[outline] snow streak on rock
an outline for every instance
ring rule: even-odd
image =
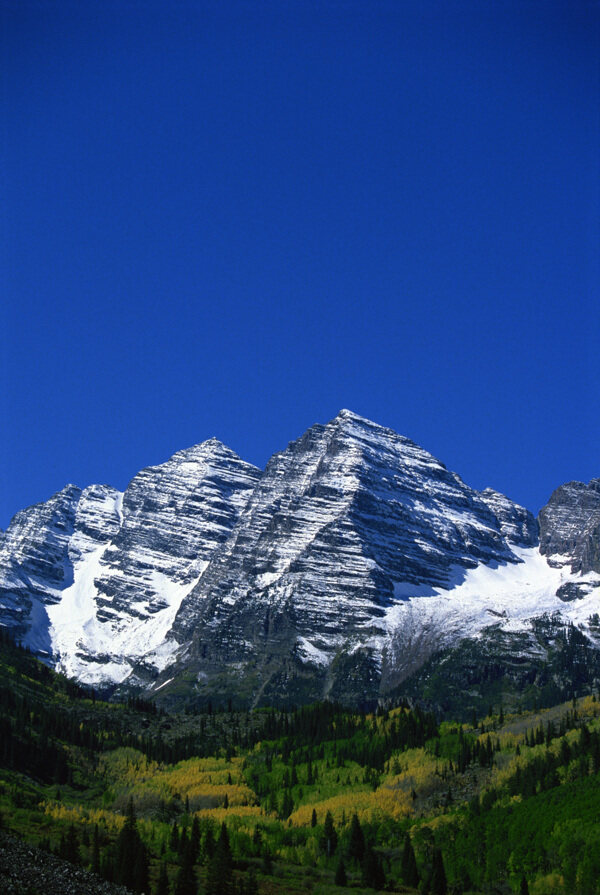
[[[212,440],[178,453],[164,464],[141,471],[122,494],[107,486],[91,486],[83,491],[71,485],[48,501],[17,514],[2,541],[3,590],[0,600],[0,621],[17,628],[31,646],[52,655],[61,669],[87,683],[119,682],[130,673],[131,664],[162,645],[182,599],[204,569],[214,549],[227,538],[260,472],[216,440]],[[155,660],[160,666],[168,659],[168,650]]]
[[[535,545],[538,529],[531,514],[492,491],[479,495],[412,441],[344,410],[327,425],[315,425],[283,452],[272,457],[228,542],[215,556],[197,585],[183,601],[171,633],[182,645],[194,640],[197,660],[204,655],[207,667],[237,659],[249,659],[265,651],[286,651],[321,666],[341,649],[367,648],[380,665],[389,628],[389,608],[404,600],[402,588],[445,588],[455,581],[457,568],[465,572],[481,563],[521,563],[512,547]]]
[[[536,619],[547,614],[581,626],[593,640],[599,630],[589,621],[600,608],[600,480],[563,485],[540,514],[541,538],[538,548],[538,523],[528,511],[492,489],[476,492],[416,443],[346,410],[325,425],[316,425],[270,460],[263,474],[214,439],[178,453],[162,465],[141,470],[122,495],[108,486],[66,487],[47,502],[20,512],[0,539],[0,619],[68,673],[87,683],[131,682],[166,697],[184,676],[194,698],[203,699],[215,685],[221,694],[237,689],[248,702],[342,698],[359,702],[390,691],[436,651],[498,627],[508,634],[528,630]]]

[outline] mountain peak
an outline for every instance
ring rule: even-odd
[[[359,423],[365,423],[369,425],[378,425],[373,422],[346,408],[342,408],[338,413],[334,419],[352,420]]]
[[[182,462],[207,462],[214,458],[221,458],[226,461],[232,461],[245,463],[236,452],[214,436],[206,440],[179,451],[167,460],[166,464]],[[250,467],[253,465],[248,463],[247,466]]]

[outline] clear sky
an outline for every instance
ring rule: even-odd
[[[148,2],[2,0],[2,238],[0,526],[25,505],[46,499],[66,483],[108,482],[122,489],[137,471],[214,434],[258,466],[315,422],[326,422],[344,406],[413,438],[477,488],[493,486],[536,512],[561,482],[600,476],[600,151],[600,3],[574,0],[527,2],[243,0]]]

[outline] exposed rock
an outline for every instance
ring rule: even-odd
[[[17,636],[38,653],[48,655],[62,670],[86,683],[105,684],[122,680],[141,657],[161,646],[183,596],[196,581],[216,547],[227,538],[260,473],[217,440],[213,439],[178,453],[162,465],[145,469],[134,478],[123,494],[108,486],[93,485],[82,491],[71,484],[47,501],[16,514],[0,543],[0,622],[14,628]]]
[[[122,494],[108,486],[68,487],[46,502],[18,513],[0,540],[0,623],[12,625],[28,645],[83,682],[141,687],[165,702],[232,700],[239,704],[306,702],[325,697],[361,704],[378,699],[418,672],[431,656],[498,629],[518,653],[521,634],[527,640],[540,616],[557,616],[598,638],[591,622],[600,607],[600,479],[560,487],[540,514],[541,549],[538,545],[538,523],[528,511],[490,488],[478,493],[415,442],[346,410],[325,425],[316,425],[270,460],[263,474],[215,439],[176,454],[164,464],[142,470]]]
[[[600,478],[595,478],[587,484],[575,481],[561,486],[554,491],[545,507],[539,513],[540,537],[540,552],[547,556],[550,564],[558,567],[569,565],[573,572],[587,573],[591,571],[600,572]]]
[[[537,542],[537,526],[532,515],[495,492],[476,493],[431,455],[410,440],[345,410],[327,425],[317,425],[271,459],[228,542],[216,555],[178,612],[170,637],[187,646],[181,665],[205,680],[243,666],[246,686],[253,677],[254,700],[281,699],[297,673],[298,661],[315,666],[318,695],[336,696],[351,689],[355,699],[371,699],[378,693],[385,642],[389,628],[387,612],[397,601],[424,588],[446,588],[456,583],[457,577],[481,563],[519,563],[512,545],[531,546]],[[360,666],[363,689],[353,686],[355,666]]]
[[[29,895],[34,892],[40,895],[131,895],[128,889],[107,882],[81,868],[62,860],[47,852],[32,846],[4,832],[0,832],[0,892],[4,895]]]

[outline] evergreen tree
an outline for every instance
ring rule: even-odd
[[[382,889],[385,885],[385,876],[380,858],[375,852],[370,842],[366,847],[361,869],[362,884],[367,887],[378,889]]]
[[[347,876],[343,859],[341,856],[336,869],[334,882],[338,886],[345,887],[347,884]]]
[[[281,809],[281,817],[286,820],[291,814],[293,812],[294,806],[293,798],[290,790],[286,789],[284,792]]]
[[[149,888],[148,883],[148,857],[146,849],[140,838],[137,828],[137,821],[132,798],[130,800],[128,806],[125,822],[117,838],[114,871],[114,881],[136,892],[147,892]]]
[[[136,843],[137,823],[132,799],[130,799],[125,822],[117,838],[116,846],[115,869],[115,881],[128,888],[133,889],[134,879],[133,873],[134,869],[134,858],[137,842]]]
[[[441,850],[436,848],[433,854],[433,863],[431,881],[431,891],[432,895],[446,895],[447,891],[447,883]]]
[[[520,883],[520,895],[529,895],[529,889],[526,877],[522,875]]]
[[[415,854],[410,836],[407,832],[405,835],[401,864],[401,871],[403,882],[408,886],[417,887],[419,882],[419,875],[417,867]]]
[[[194,863],[198,860],[200,845],[200,825],[198,817],[194,816],[191,829],[190,838],[190,846]]]
[[[262,836],[260,828],[257,825],[254,830],[253,837],[253,844],[256,854],[260,854],[262,846]]]
[[[178,849],[177,850],[180,860],[182,859],[185,852],[188,847],[188,839],[187,832],[185,828],[183,828],[179,839]]]
[[[163,860],[161,863],[157,886],[156,891],[156,895],[169,895],[169,884],[167,872],[166,864]]]
[[[144,844],[139,839],[134,859],[133,876],[133,888],[136,893],[149,893],[149,860],[147,850]]]
[[[265,875],[271,875],[273,871],[273,861],[272,856],[268,847],[265,847],[263,853],[262,870]]]
[[[66,839],[64,840],[63,853],[62,857],[73,864],[79,864],[79,842],[77,838],[77,831],[73,823],[68,828]]]
[[[209,863],[206,884],[206,895],[230,895],[233,891],[234,886],[233,875],[233,862],[227,828],[223,821],[214,854]]]
[[[99,836],[98,825],[95,823],[92,842],[92,850],[91,871],[96,874],[100,874],[100,859]]]
[[[325,818],[324,827],[321,839],[321,847],[328,857],[330,857],[334,854],[337,847],[338,838],[335,829],[332,816],[330,811],[328,811]]]
[[[311,826],[312,828],[316,827],[317,823],[317,816],[316,809],[313,808],[311,818]]]
[[[197,883],[191,849],[188,841],[187,846],[181,860],[180,868],[177,875],[174,892],[174,895],[197,895]]]
[[[360,864],[364,856],[365,844],[364,835],[356,813],[354,813],[351,820],[349,841],[348,848],[348,856]]]
[[[258,885],[257,881],[255,868],[251,866],[248,871],[246,878],[245,891],[245,895],[259,895]]]

